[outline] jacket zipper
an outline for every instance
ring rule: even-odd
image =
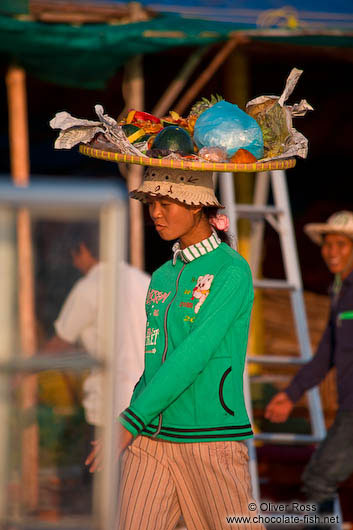
[[[167,319],[169,310],[177,295],[180,277],[185,267],[185,264],[184,264],[178,274],[176,281],[176,290],[174,295],[167,307],[165,312],[164,321],[165,344],[163,353],[162,358],[162,364],[165,362],[167,354],[168,346],[168,342]],[[158,426],[156,432],[151,436],[154,438],[160,433],[162,425],[162,413],[160,413],[159,416]]]

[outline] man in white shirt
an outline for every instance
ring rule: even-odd
[[[73,264],[83,275],[74,285],[64,303],[57,319],[54,323],[56,333],[44,348],[44,352],[64,351],[72,350],[73,345],[80,345],[88,353],[94,357],[99,358],[99,328],[98,324],[99,306],[99,292],[104,270],[104,264],[98,261],[98,240],[95,229],[90,227],[89,231],[81,229],[81,234],[72,234],[74,239],[70,246]],[[123,322],[121,328],[123,335],[120,339],[118,365],[116,402],[117,414],[129,404],[133,389],[143,371],[146,316],[145,311],[145,301],[150,278],[147,274],[125,263],[119,263],[118,268],[119,281],[121,281],[124,304]],[[89,424],[97,426],[101,424],[102,414],[103,391],[102,376],[99,370],[93,370],[84,381],[83,388],[84,395],[83,404],[86,420]]]

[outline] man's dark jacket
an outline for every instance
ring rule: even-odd
[[[316,352],[311,361],[305,364],[296,375],[285,392],[293,402],[297,402],[304,392],[320,383],[331,368],[336,366],[339,410],[348,410],[353,411],[353,271],[343,282],[339,294],[335,294],[331,289],[331,302],[330,315],[328,323]]]

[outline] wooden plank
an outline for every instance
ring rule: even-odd
[[[34,279],[30,214],[27,208],[20,208],[17,217],[18,277],[18,296],[20,337],[22,354],[26,357],[31,357],[37,352],[37,345],[34,294]],[[16,66],[10,66],[6,75],[6,81],[8,97],[11,170],[13,181],[16,186],[26,186],[29,182],[29,151],[26,90],[26,76],[24,70]],[[22,476],[21,481],[23,501],[27,510],[35,510],[38,505],[38,449],[39,439],[38,426],[34,418],[31,423],[22,430]],[[22,415],[34,416],[33,412],[36,405],[37,379],[35,375],[28,375],[23,378],[22,391]]]
[[[197,49],[189,58],[175,78],[165,91],[156,105],[152,110],[152,114],[158,117],[164,116],[171,108],[171,106],[184,88],[188,80],[197,67],[203,57],[210,48],[208,45]]]
[[[95,23],[114,22],[127,23],[133,21],[139,21],[148,20],[155,15],[155,12],[142,6],[135,2],[131,2],[135,5],[133,15],[129,4],[117,4],[109,2],[102,3],[61,0],[30,0],[29,9],[31,16],[36,19],[46,22],[58,23],[62,22],[71,23]]]
[[[144,82],[142,62],[142,56],[136,56],[125,65],[122,91],[127,108],[139,110],[144,110]],[[129,210],[130,246],[129,244],[130,254],[130,261],[132,265],[142,270],[144,269],[144,235],[143,212],[143,207],[141,202],[134,199],[130,199]],[[134,164],[128,166],[127,179],[127,185],[129,191],[137,188],[141,183],[143,176],[143,170],[141,166]]]
[[[216,55],[212,60],[207,67],[188,90],[175,107],[175,111],[181,115],[186,109],[195,99],[207,82],[208,82],[218,69],[224,62],[233,50],[239,45],[248,41],[242,34],[238,34],[227,42]]]

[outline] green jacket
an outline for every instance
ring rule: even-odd
[[[239,254],[224,243],[214,233],[210,238],[180,251],[179,243],[174,244],[174,259],[167,262],[153,274],[146,300],[147,321],[145,355],[145,370],[134,391],[130,406],[119,416],[120,421],[134,436],[141,434],[176,442],[239,440],[251,437],[252,433],[244,402],[243,389],[243,374],[247,344],[249,323],[253,299],[252,277],[248,264]]]

